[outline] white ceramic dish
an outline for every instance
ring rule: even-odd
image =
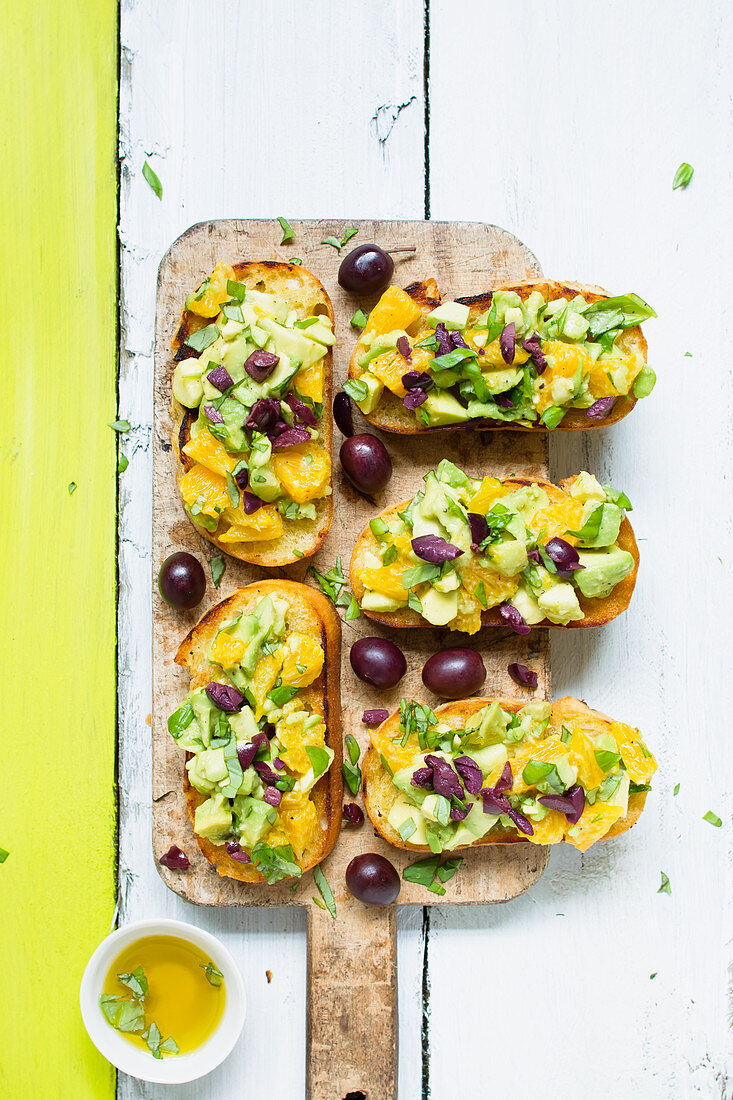
[[[228,1056],[241,1034],[246,1012],[246,998],[243,980],[234,959],[220,941],[210,934],[188,923],[169,919],[137,921],[113,932],[100,943],[87,964],[80,987],[80,1004],[83,1021],[91,1040],[104,1057],[121,1071],[139,1079],[156,1083],[177,1084],[195,1080],[212,1071]],[[106,976],[113,961],[125,947],[139,939],[158,935],[174,936],[190,942],[205,952],[224,976],[226,1003],[221,1021],[210,1037],[197,1050],[157,1060],[150,1054],[134,1045],[107,1022],[99,1006],[99,1000]]]

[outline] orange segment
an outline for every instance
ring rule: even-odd
[[[531,525],[532,531],[538,533],[544,529],[543,539],[546,541],[553,537],[561,537],[573,545],[578,542],[576,537],[567,535],[568,530],[579,530],[582,523],[583,505],[577,500],[568,494],[553,487],[545,487],[549,500],[546,507],[536,512],[532,520]]]
[[[301,504],[322,497],[331,477],[331,458],[323,448],[314,443],[310,443],[291,448],[274,455],[272,460],[274,470],[287,494],[296,502]]]
[[[579,822],[572,827],[574,836],[567,835],[567,840],[576,847],[579,851],[584,852],[594,843],[605,835],[611,827],[624,813],[623,809],[619,806],[597,803],[593,805],[587,805]]]
[[[227,287],[227,280],[235,281],[235,273],[231,266],[223,262],[218,262],[210,275],[206,277],[199,288],[187,300],[186,308],[189,312],[205,318],[214,318],[219,312],[221,304],[229,298]]]
[[[262,657],[258,663],[252,680],[251,689],[256,705],[256,718],[258,719],[262,716],[264,700],[275,685],[283,663],[283,654],[281,650]]]
[[[323,403],[324,377],[324,369],[322,361],[299,371],[294,380],[294,388],[301,397],[307,397],[318,403]]]
[[[315,805],[308,795],[293,791],[283,794],[279,809],[279,826],[287,838],[287,843],[291,844],[297,860],[302,858],[304,852],[313,841],[318,829],[318,817]]]
[[[210,660],[218,664],[225,669],[233,668],[238,665],[244,653],[246,647],[244,641],[237,639],[226,633],[222,632],[217,635],[210,649]]]
[[[318,638],[313,635],[294,633],[289,635],[282,650],[284,657],[281,676],[283,684],[305,687],[313,683],[321,673],[324,662],[324,651]]]
[[[499,479],[487,476],[483,478],[480,486],[477,492],[468,505],[468,511],[484,515],[488,512],[493,504],[498,498],[507,494],[508,490]]]
[[[206,515],[216,518],[230,502],[226,480],[219,475],[208,470],[200,465],[196,465],[183,475],[179,483],[181,493],[184,500],[189,506],[194,505],[200,498],[202,502],[201,511]]]
[[[397,329],[405,330],[421,316],[420,309],[406,293],[398,287],[390,286],[384,293],[370,314],[362,336],[367,338],[366,342],[374,335],[393,331]]]
[[[518,587],[518,580],[514,578],[505,578],[492,569],[481,567],[476,559],[472,559],[467,565],[459,570],[465,588],[474,596],[478,586],[482,583],[487,608],[491,608],[503,602],[516,592]]]
[[[392,741],[392,737],[400,738],[400,732],[397,718],[393,721],[388,721],[382,726],[370,731],[370,736],[373,747],[377,753],[383,755],[394,773],[410,765],[416,754],[420,752],[419,746],[415,737],[411,737],[407,744],[402,748],[400,740]]]
[[[588,373],[593,363],[591,356],[582,345],[575,345],[559,341],[543,341],[542,349],[548,363],[548,367],[540,377],[539,381],[537,410],[541,413],[555,403],[551,391],[551,386],[554,379],[558,378],[573,379],[580,364],[584,375]]]
[[[573,728],[572,735],[567,747],[569,751],[569,762],[578,769],[578,781],[587,790],[592,790],[603,781],[605,774],[596,761],[594,744],[584,733],[576,728]]]
[[[361,571],[360,576],[365,587],[394,599],[407,601],[408,593],[403,584],[402,579],[407,563],[399,557],[388,566],[382,566],[378,568],[366,568]]]
[[[655,760],[640,737],[638,731],[623,723],[614,722],[611,729],[611,734],[615,739],[624,764],[633,782],[644,784],[648,783],[657,769],[657,765]]]
[[[298,722],[289,725],[284,721],[280,721],[277,726],[277,736],[284,748],[280,755],[290,770],[300,775],[307,773],[311,767],[311,761],[305,747],[324,747],[326,726],[322,722],[304,731],[304,723],[302,718]]]
[[[240,506],[236,509],[229,507],[222,514],[222,519],[230,525],[225,532],[217,536],[223,543],[235,543],[274,539],[280,537],[283,532],[283,523],[281,515],[274,506],[264,506],[248,516]]]
[[[537,822],[532,821],[534,833],[527,838],[534,844],[553,844],[562,841],[567,821],[566,817],[558,811],[549,809],[542,821]]]
[[[227,452],[222,443],[213,436],[208,430],[204,429],[188,441],[183,448],[183,452],[196,463],[204,467],[214,473],[224,477],[227,472],[232,472],[240,459]]]

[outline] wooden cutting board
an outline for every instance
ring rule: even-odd
[[[367,818],[361,829],[343,828],[333,853],[321,865],[334,894],[338,915],[336,921],[311,900],[319,894],[309,872],[292,892],[288,884],[254,886],[220,878],[198,851],[182,794],[184,756],[167,732],[166,720],[188,690],[188,675],[172,662],[180,640],[210,607],[244,584],[272,574],[313,583],[306,575],[310,562],[326,572],[340,555],[346,572],[356,537],[376,511],[343,478],[334,452],[334,524],[325,545],[314,558],[271,572],[229,558],[219,590],[210,585],[204,602],[193,612],[176,612],[163,603],[153,585],[153,848],[157,867],[167,885],[191,903],[213,906],[304,906],[308,915],[307,1093],[310,1100],[394,1100],[397,1040],[395,906],[378,910],[364,906],[345,891],[345,866],[358,852],[373,851],[385,854],[399,870],[422,856],[394,849],[375,836]],[[478,223],[294,221],[295,240],[282,247],[278,222],[231,220],[197,224],[176,240],[160,265],[157,292],[153,514],[153,567],[155,576],[165,556],[184,549],[204,560],[219,552],[200,537],[184,513],[176,490],[169,407],[173,361],[170,347],[186,294],[220,261],[299,258],[322,281],[334,304],[337,340],[334,355],[334,392],[345,378],[357,332],[348,322],[359,305],[368,311],[378,296],[358,300],[340,289],[336,277],[341,258],[332,246],[319,243],[326,235],[341,238],[352,224],[360,230],[349,247],[374,240],[386,249],[412,247],[417,251],[396,257],[394,282],[400,286],[433,275],[442,293],[453,298],[483,292],[508,281],[541,276],[538,261],[517,238],[497,227]],[[465,643],[480,650],[488,673],[483,694],[526,698],[507,676],[507,664],[518,659],[539,673],[537,697],[549,697],[550,684],[547,630],[535,630],[525,639],[504,628],[486,628],[471,638],[435,629],[391,632],[364,618],[342,624],[342,725],[365,749],[369,733],[360,720],[365,707],[395,708],[403,695],[439,704],[422,685],[420,675],[425,659],[439,649]],[[419,488],[423,475],[446,456],[475,478],[486,474],[548,477],[548,437],[526,433],[456,431],[413,437],[382,435],[395,464],[393,479],[377,501],[379,509],[409,498]],[[404,883],[398,903],[412,905],[498,903],[516,897],[540,879],[548,860],[548,849],[526,844],[481,847],[463,852],[464,863],[441,897],[416,884]],[[354,678],[347,655],[357,637],[378,634],[393,638],[406,651],[408,674],[394,691],[379,694]],[[157,861],[173,842],[183,848],[192,862],[188,872],[170,872]],[[369,429],[355,409],[356,430]],[[335,431],[335,452],[342,439]]]

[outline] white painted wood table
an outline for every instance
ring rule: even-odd
[[[588,468],[630,494],[643,562],[629,613],[599,632],[556,633],[552,642],[554,695],[571,693],[643,728],[661,763],[646,814],[632,833],[588,852],[556,851],[538,888],[504,907],[402,911],[399,916],[400,1100],[523,1090],[541,1098],[600,1095],[649,1099],[731,1096],[728,969],[731,920],[731,560],[731,253],[733,28],[725,0],[694,6],[677,0],[624,2],[421,0],[179,0],[174,4],[121,0],[121,414],[133,423],[120,499],[120,910],[123,921],[160,913],[192,920],[222,936],[238,959],[249,989],[249,1017],[241,1043],[222,1068],[197,1084],[165,1090],[120,1076],[120,1097],[301,1098],[305,1079],[305,929],[299,910],[195,910],[165,889],[153,865],[150,844],[150,460],[152,352],[156,270],[168,245],[193,222],[223,217],[434,218],[491,221],[512,231],[536,253],[546,274],[640,293],[660,314],[646,326],[657,391],[620,425],[585,437],[553,437],[551,452],[556,477]],[[672,192],[673,173],[683,159],[696,167],[689,190]],[[140,175],[147,157],[163,183],[160,203]],[[709,808],[724,818],[721,830],[702,820]],[[662,870],[671,878],[672,895],[657,893]]]

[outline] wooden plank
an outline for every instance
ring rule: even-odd
[[[292,893],[290,883],[259,887],[217,877],[195,847],[183,796],[183,755],[167,733],[167,719],[188,690],[188,675],[172,662],[181,639],[199,617],[236,588],[269,573],[230,558],[220,591],[210,590],[202,606],[183,616],[154,596],[153,765],[153,845],[157,858],[174,842],[185,849],[192,867],[184,873],[159,869],[166,883],[187,900],[210,906],[307,906],[309,911],[308,1083],[310,1100],[328,1100],[336,1086],[344,1093],[368,1086],[370,1100],[391,1100],[395,1089],[394,1056],[397,1047],[395,921],[393,911],[373,912],[354,900],[345,888],[345,868],[353,857],[363,851],[381,851],[401,870],[417,857],[374,838],[370,829],[343,829],[336,847],[322,865],[334,893],[340,919],[332,926],[313,913],[314,884],[307,874]],[[171,447],[170,384],[174,363],[170,344],[180,322],[181,303],[190,289],[221,259],[273,258],[281,254],[279,227],[271,222],[221,221],[194,226],[174,243],[160,266],[156,334],[153,523],[153,560],[183,548],[203,560],[215,552],[186,519],[175,487],[176,461]],[[401,262],[399,279],[407,284],[428,271],[436,277],[442,292],[454,297],[542,273],[534,257],[516,239],[493,226],[463,223],[354,221],[361,239],[379,239],[388,249],[411,243],[417,250]],[[385,435],[395,472],[379,506],[408,498],[446,451],[473,477],[485,473],[489,454],[492,473],[547,476],[546,436],[453,432],[422,437],[417,457],[414,438]],[[537,882],[547,862],[547,850],[521,844],[467,850],[461,874],[450,884],[446,903],[505,902]],[[346,635],[342,653],[343,725],[366,749],[370,738],[360,719],[364,709],[377,705],[395,707],[401,697],[425,697],[419,673],[427,657],[447,641],[442,630],[420,630],[401,636],[408,659],[408,675],[393,692],[376,694],[355,679],[347,654],[357,635],[393,634],[364,618],[343,624]],[[331,247],[322,245],[326,222],[292,222],[298,254],[332,294],[335,316],[334,375],[344,379],[355,337],[348,328],[355,301],[336,284],[339,258]],[[506,629],[487,628],[473,639],[487,664],[487,693],[517,694],[506,671],[511,656],[528,663],[539,672],[542,691],[549,693],[548,643],[546,630],[521,639]],[[374,506],[356,494],[342,475],[335,478],[335,521],[326,543],[311,561],[325,572],[339,555],[346,564],[359,532],[374,513]],[[404,882],[400,903],[429,905],[438,899],[421,887]],[[308,560],[277,572],[298,580],[307,579]],[[377,1020],[382,1038],[378,1049],[373,1042]],[[347,223],[335,227],[340,237]]]
[[[446,910],[433,916],[429,956],[431,1087],[435,1098],[454,1093],[456,1065],[464,1082],[479,1079],[493,1051],[491,1081],[497,1090],[516,1088],[516,1066],[549,1097],[565,1095],[569,1079],[580,1095],[597,1092],[600,1072],[610,1094],[647,1100],[728,1094],[731,1072],[727,990],[731,893],[728,858],[731,799],[728,758],[730,699],[729,653],[731,529],[720,510],[731,479],[731,388],[727,356],[732,324],[720,297],[733,246],[733,227],[718,203],[730,189],[732,29],[719,2],[693,10],[681,3],[590,6],[575,1],[492,6],[491,36],[503,58],[519,59],[531,75],[527,80],[500,80],[486,61],[486,41],[475,33],[486,7],[467,2],[432,6],[431,42],[440,44],[440,57],[460,57],[460,72],[434,57],[431,69],[432,209],[436,218],[491,217],[523,237],[541,259],[547,276],[600,283],[614,293],[634,289],[655,306],[661,318],[645,325],[658,388],[622,425],[584,438],[550,440],[554,477],[589,469],[629,492],[643,560],[629,612],[599,632],[554,633],[552,643],[554,694],[572,693],[643,729],[661,764],[642,822],[628,835],[585,854],[558,849],[538,889],[499,910]],[[529,1029],[517,1027],[515,1013],[492,1012],[487,1049],[486,989],[517,989],[518,971],[532,987]],[[461,984],[461,1025],[455,1026],[456,975],[462,959],[471,959],[471,980]],[[457,172],[453,160],[438,155],[447,146],[472,150],[471,171]],[[673,173],[683,159],[696,168],[689,190],[672,192]],[[476,103],[491,103],[490,137],[476,138]],[[700,819],[709,807],[725,819],[719,831]],[[662,869],[671,877],[672,895],[657,894]],[[572,1006],[562,999],[569,987],[575,990]],[[619,1056],[608,1059],[609,1038]]]
[[[115,819],[114,775],[115,759],[115,436],[106,423],[115,418],[116,3],[92,0],[81,7],[69,0],[41,1],[32,11],[6,4],[0,46],[0,83],[4,105],[3,170],[0,185],[0,244],[4,261],[0,270],[0,350],[3,366],[5,428],[0,446],[0,553],[6,596],[0,609],[5,656],[1,676],[4,722],[0,842],[11,854],[1,868],[0,951],[6,984],[0,1092],[9,1098],[53,1095],[103,1100],[114,1095],[114,1071],[87,1040],[78,1010],[79,977],[94,946],[109,931],[114,907]]]
[[[121,7],[121,223],[123,296],[120,404],[135,429],[126,444],[131,464],[120,480],[120,878],[122,919],[162,914],[191,920],[221,936],[238,961],[248,987],[249,1013],[243,1039],[220,1070],[181,1093],[197,1100],[272,1093],[272,1063],[261,1052],[272,1048],[273,1027],[287,1039],[277,1053],[277,1088],[284,1097],[303,1096],[305,1078],[306,916],[299,910],[194,910],[166,889],[155,871],[150,851],[150,671],[151,389],[156,273],[161,257],[173,239],[196,219],[237,215],[421,217],[423,210],[423,5],[421,0],[376,0],[369,8],[369,23],[382,28],[366,52],[348,47],[363,33],[364,5],[347,0],[323,17],[321,5],[310,2],[254,0],[203,5],[195,0],[177,0],[175,20],[143,0],[125,0]],[[401,1027],[409,1039],[400,1048],[401,1097],[419,1100],[423,940],[420,910],[406,909],[398,913]],[[120,1077],[120,1097],[162,1100],[166,1089]],[[148,156],[165,187],[161,204],[139,173]]]

